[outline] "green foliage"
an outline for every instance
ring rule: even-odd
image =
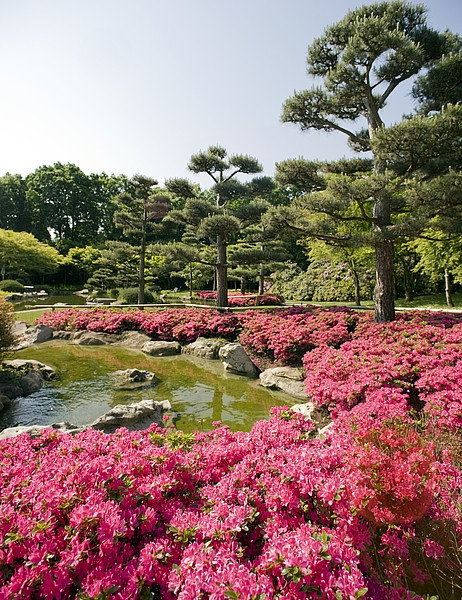
[[[0,281],[0,290],[6,291],[10,292],[23,293],[25,288],[23,284],[15,280],[2,280],[4,281]]]
[[[138,300],[138,287],[133,287],[131,288],[125,288],[118,290],[118,295],[117,300],[118,300],[126,304],[137,304]],[[159,300],[158,296],[153,292],[146,288],[144,291],[144,302],[149,304],[158,302]]]
[[[4,359],[6,354],[13,348],[16,342],[16,336],[13,332],[14,318],[12,305],[8,303],[3,299],[0,298],[0,363]]]
[[[56,272],[61,261],[61,257],[57,250],[49,245],[38,241],[32,234],[24,232],[18,232],[0,229],[0,264],[5,266],[6,272],[9,276],[22,277],[28,278],[29,276],[50,274]]]
[[[289,300],[294,300],[320,302],[349,302],[355,300],[354,280],[350,269],[346,263],[334,263],[327,259],[312,262],[304,272],[292,262],[286,269],[273,274],[271,278],[272,280],[271,292],[280,294]],[[367,299],[371,298],[374,284],[373,275],[370,271],[366,271],[360,275],[360,288],[361,296]]]

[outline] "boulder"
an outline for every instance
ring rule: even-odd
[[[151,337],[141,332],[137,331],[127,331],[120,334],[120,340],[117,345],[124,347],[137,349],[141,348],[146,343],[151,341]]]
[[[307,402],[291,406],[291,410],[300,413],[311,420],[317,429],[318,433],[324,433],[328,430],[331,423],[331,418],[328,411],[325,407],[321,408],[316,407],[312,402]]]
[[[24,324],[20,323],[13,331],[18,335],[18,343],[15,348],[19,350],[30,346],[36,343],[41,343],[52,339],[54,328],[46,325],[38,325],[24,328]]]
[[[119,428],[124,427],[131,431],[140,430],[144,430],[154,423],[163,428],[163,417],[165,412],[171,410],[170,402],[166,400],[161,402],[150,400],[144,400],[140,402],[128,405],[118,405],[90,424],[89,427],[108,433],[113,433]]]
[[[25,375],[21,377],[20,382],[21,387],[23,391],[22,395],[27,396],[36,392],[43,387],[44,380],[42,374],[37,370],[31,370]]]
[[[178,342],[174,341],[147,341],[141,348],[143,352],[152,356],[167,356],[176,355],[181,352],[181,346]]]
[[[236,374],[252,377],[257,377],[258,371],[257,367],[255,366],[246,353],[242,345],[238,343],[227,343],[219,349],[219,357],[223,364],[225,371]]]
[[[308,398],[303,381],[303,373],[301,369],[290,367],[276,367],[267,369],[260,374],[260,385],[265,387],[278,389],[290,395],[300,399],[306,399]]]
[[[146,370],[141,370],[134,368],[133,369],[119,370],[114,372],[109,376],[115,380],[115,389],[127,390],[132,390],[151,386],[158,382],[154,373]]]
[[[197,340],[182,347],[181,353],[192,355],[205,359],[216,360],[219,358],[219,354],[220,348],[224,346],[227,342],[221,339],[199,337]]]
[[[41,435],[43,431],[51,429],[65,433],[77,433],[84,430],[86,428],[76,426],[67,422],[57,423],[45,426],[34,425],[30,426],[18,426],[4,429],[0,433],[0,440],[2,440],[16,437],[22,434],[27,433],[30,437],[35,438]]]
[[[75,335],[75,332],[63,330],[57,330],[53,332],[53,339],[59,339],[69,341],[73,339]]]
[[[102,332],[95,332],[83,330],[75,333],[73,337],[73,343],[80,345],[106,345],[115,343],[120,341],[120,336],[114,334],[110,334]]]
[[[7,360],[3,361],[3,365],[17,371],[39,371],[41,374],[44,380],[48,381],[54,379],[56,375],[55,370],[51,367],[39,361],[31,359],[15,359],[13,360]]]

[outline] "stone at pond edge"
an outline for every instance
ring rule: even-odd
[[[260,374],[260,383],[263,387],[274,388],[278,389],[297,398],[305,400],[308,398],[303,381],[303,370],[292,367],[275,367],[273,368],[267,369]]]
[[[145,387],[149,387],[158,382],[154,373],[146,370],[141,370],[134,368],[131,369],[121,370],[113,372],[109,376],[116,381],[114,387],[117,389],[126,390],[130,389],[131,390]]]
[[[227,343],[219,349],[219,357],[222,361],[225,371],[241,375],[245,375],[251,377],[257,377],[258,373],[257,369],[246,353],[242,345],[238,343]]]
[[[145,400],[140,402],[129,405],[118,405],[91,423],[81,427],[65,422],[42,426],[35,425],[31,426],[21,426],[4,429],[0,434],[0,440],[11,438],[26,433],[33,437],[38,437],[45,429],[51,429],[59,431],[63,433],[78,433],[90,428],[99,430],[105,433],[113,433],[119,428],[123,427],[130,431],[141,430],[147,429],[151,425],[155,423],[160,427],[164,427],[163,420],[164,413],[172,410],[170,402],[167,400],[159,402],[152,400]]]
[[[14,326],[13,331],[18,337],[18,343],[15,347],[17,350],[26,348],[36,343],[41,343],[52,339],[55,328],[45,325],[28,326],[24,322],[19,322]]]
[[[120,340],[116,344],[123,347],[139,349],[146,343],[153,339],[148,335],[138,331],[126,331],[119,335]]]
[[[193,355],[203,359],[216,360],[219,358],[219,349],[228,343],[224,340],[215,338],[206,338],[200,337],[193,342],[182,347],[181,352],[187,355]]]
[[[159,402],[152,400],[145,400],[131,405],[118,405],[90,424],[89,427],[108,433],[112,433],[117,429],[121,427],[125,427],[131,431],[146,429],[154,423],[163,428],[163,418],[164,412],[172,410],[171,403],[167,400]]]
[[[26,360],[16,359],[3,361],[3,366],[11,369],[13,373],[10,379],[5,379],[0,382],[0,395],[6,397],[11,400],[21,396],[26,396],[35,392],[42,388],[44,381],[52,379],[55,375],[55,371],[50,367],[36,360]],[[2,405],[5,406],[7,402],[2,401]]]
[[[76,332],[73,338],[73,342],[78,345],[106,345],[114,343],[119,341],[120,337],[113,334],[109,334],[101,332],[93,332],[84,330]]]
[[[142,346],[141,351],[152,356],[167,356],[176,355],[181,352],[181,347],[179,343],[175,341],[148,341]]]

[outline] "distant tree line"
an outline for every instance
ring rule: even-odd
[[[449,306],[452,302],[451,288],[462,283],[462,39],[457,35],[428,28],[424,7],[394,0],[370,5],[351,11],[308,47],[307,69],[315,84],[310,89],[296,93],[285,104],[281,120],[307,130],[343,132],[357,157],[330,162],[289,159],[276,164],[275,178],[261,176],[262,168],[256,157],[230,154],[218,144],[192,155],[188,167],[193,174],[206,173],[213,187],[205,189],[187,179],[173,178],[161,185],[151,177],[83,173],[76,165],[59,163],[41,167],[27,176],[8,174],[0,178],[0,259],[3,278],[39,279],[58,284],[87,284],[108,294],[119,288],[135,288],[137,301],[142,304],[154,288],[183,286],[190,291],[204,286],[216,290],[218,307],[227,307],[229,282],[234,280],[242,292],[249,288],[261,294],[268,285],[294,299],[352,299],[357,304],[373,294],[377,322],[394,320],[395,297],[430,291],[443,284]],[[412,104],[400,123],[386,126],[382,111],[398,86],[412,80]],[[24,258],[26,252],[35,252],[36,262]]]

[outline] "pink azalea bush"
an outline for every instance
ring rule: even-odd
[[[109,436],[93,429],[73,436],[48,430],[36,439],[23,435],[0,443],[2,498],[0,502],[0,598],[182,599],[294,599],[421,598],[417,592],[433,588],[425,567],[447,569],[452,559],[445,551],[444,531],[454,531],[460,540],[462,474],[445,458],[437,458],[433,446],[395,424],[358,441],[345,432],[330,435],[326,441],[313,438],[311,422],[300,415],[278,409],[270,420],[258,422],[250,433],[232,433],[224,425],[208,433],[186,434],[154,427],[142,432],[119,431]],[[380,485],[388,481],[390,468],[396,487]]]
[[[242,294],[234,292],[228,292],[228,305],[231,307],[262,306],[276,306],[281,305],[284,301],[281,295],[265,293],[261,295],[249,294]],[[215,300],[217,296],[217,293],[212,291],[201,291],[196,293],[198,297],[204,300]]]
[[[85,329],[117,333],[129,329],[144,331],[155,338],[190,341],[199,335],[217,335],[239,340],[253,353],[283,364],[304,364],[307,393],[316,404],[328,407],[335,422],[323,437],[317,436],[312,423],[300,414],[278,408],[269,420],[257,422],[250,433],[234,432],[216,422],[213,432],[188,434],[154,427],[139,433],[121,429],[111,436],[90,430],[73,436],[49,430],[34,440],[24,435],[0,443],[0,599],[53,599],[268,600],[354,599],[381,600],[456,600],[462,596],[462,402],[461,319],[455,315],[434,314],[402,315],[392,324],[375,324],[370,314],[341,309],[296,308],[235,315],[189,309],[148,312],[117,309],[68,310],[45,313],[39,321],[63,329]]]

